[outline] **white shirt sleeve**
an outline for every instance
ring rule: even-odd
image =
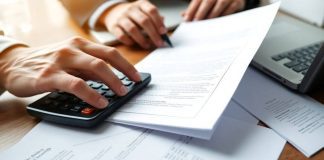
[[[0,35],[0,54],[5,50],[10,47],[17,45],[20,45],[27,46],[27,45],[14,39]]]
[[[90,17],[88,23],[88,24],[91,29],[95,29],[97,23],[101,15],[110,7],[119,3],[127,2],[127,0],[110,0],[106,2],[99,6],[93,13]]]

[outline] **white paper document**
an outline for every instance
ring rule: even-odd
[[[238,88],[233,97],[234,100],[265,123],[288,141],[308,157],[320,150],[324,147],[324,105],[305,95],[300,95],[295,93],[257,71],[251,68],[247,70]]]
[[[156,50],[147,57],[136,66],[141,72],[148,72],[152,74],[152,81],[148,88],[142,92],[119,110],[117,113],[110,117],[109,121],[137,126],[175,133],[184,135],[206,139],[211,138],[217,121],[220,116],[229,102],[247,67],[257,50],[265,36],[278,10],[279,3],[275,3],[268,6],[263,7],[224,17],[215,19],[191,23],[184,23],[180,25],[171,38],[175,48],[161,48]]]
[[[43,122],[40,123],[17,144],[10,149],[0,154],[1,159],[42,160],[137,160],[154,159],[169,160],[208,160],[212,159],[233,160],[260,159],[267,159],[272,160],[278,158],[285,144],[285,140],[276,134],[270,129],[255,125],[256,119],[233,102],[228,108],[225,115],[220,118],[219,123],[211,140],[205,140],[184,136],[145,129],[116,125],[109,123],[105,123],[94,130],[82,129],[50,124]]]

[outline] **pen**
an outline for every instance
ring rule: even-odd
[[[162,34],[161,37],[170,47],[173,47],[173,45],[167,34]]]

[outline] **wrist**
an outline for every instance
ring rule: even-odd
[[[27,47],[23,45],[15,45],[3,51],[0,55],[0,88],[5,89],[6,80],[8,76],[13,65],[16,60],[18,59],[19,55],[26,51]]]
[[[100,24],[99,19],[102,14],[107,10],[113,6],[117,4],[127,2],[127,0],[107,0],[107,1],[101,4],[92,14],[88,20],[88,25],[90,29],[96,29],[98,28]]]
[[[122,3],[117,3],[109,7],[103,12],[99,18],[98,23],[99,21],[99,25],[105,26],[107,25],[106,23],[110,21],[108,20],[110,16],[116,17],[114,16],[118,16],[118,14],[113,14],[116,12],[114,11],[124,10],[121,8],[125,8],[124,7],[129,5],[129,2],[120,2]]]

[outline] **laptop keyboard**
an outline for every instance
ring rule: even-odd
[[[322,43],[321,41],[320,43],[318,43],[307,46],[294,50],[283,53],[273,56],[272,57],[273,60],[278,62],[282,60],[286,59],[290,60],[288,62],[284,63],[284,66],[298,73],[305,75],[308,69],[312,63],[317,54],[318,53]]]

